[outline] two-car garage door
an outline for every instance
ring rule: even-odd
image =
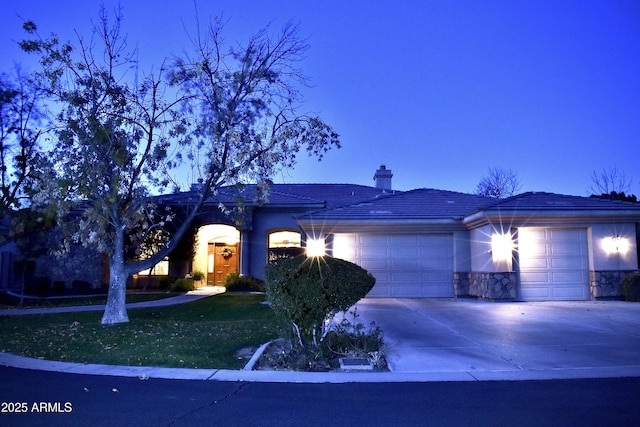
[[[333,255],[355,263],[369,271],[376,279],[376,284],[368,296],[373,297],[450,297],[454,296],[453,287],[453,239],[451,234],[422,234],[400,235],[358,234],[335,234],[333,240]]]
[[[333,256],[354,262],[367,270],[376,278],[376,284],[368,297],[454,297],[453,282],[453,237],[449,234],[413,234],[409,235],[359,234],[335,234],[333,240]],[[518,228],[516,266],[519,276],[518,299],[526,301],[565,300],[589,300],[588,242],[586,229]]]

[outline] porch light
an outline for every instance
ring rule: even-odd
[[[306,255],[309,257],[320,257],[325,255],[326,253],[325,243],[324,239],[308,239],[306,242]]]
[[[512,238],[511,234],[496,234],[498,233],[492,235],[491,242],[491,249],[493,260],[497,262],[511,261],[512,257],[512,252],[514,247]]]
[[[610,255],[619,253],[620,254],[626,254],[629,249],[629,243],[627,239],[622,237],[618,235],[614,235],[614,236],[603,238],[602,243],[602,247],[607,254]]]

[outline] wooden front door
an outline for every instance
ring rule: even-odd
[[[229,273],[238,273],[238,253],[237,251],[238,245],[228,245],[221,243],[209,243],[208,248],[207,285],[224,286],[226,278]]]

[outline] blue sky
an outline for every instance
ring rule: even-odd
[[[305,90],[305,111],[317,112],[340,133],[344,148],[329,153],[322,162],[302,158],[295,169],[275,178],[276,182],[342,182],[373,185],[373,173],[382,163],[394,172],[393,187],[402,190],[423,187],[471,192],[490,166],[509,168],[518,173],[524,191],[543,191],[588,196],[592,171],[615,166],[631,179],[631,192],[640,196],[640,3],[635,0],[531,1],[510,0],[460,1],[399,0],[383,1],[256,1],[199,1],[200,21],[220,15],[229,20],[225,33],[227,41],[243,40],[270,22],[275,30],[289,20],[299,24],[311,47],[300,67],[311,78],[314,86]],[[165,1],[131,0],[122,1],[130,46],[137,45],[141,60],[158,65],[164,57],[190,48],[186,30],[193,33],[194,11],[192,0]],[[0,19],[0,54],[6,71],[14,61],[24,61],[14,42],[21,37],[21,18],[35,20],[42,34],[57,33],[64,39],[72,39],[74,29],[88,36],[91,19],[96,20],[99,1],[88,0],[24,1],[4,2]],[[108,8],[118,2],[103,0]]]

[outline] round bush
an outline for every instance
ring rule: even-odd
[[[304,342],[315,341],[312,337],[319,337],[323,322],[329,316],[334,313],[347,310],[365,296],[375,285],[375,277],[357,265],[347,261],[327,256],[310,258],[303,256],[298,257],[278,260],[268,265],[265,271],[265,290],[272,307],[276,312],[295,324],[299,329],[300,339]]]
[[[626,301],[640,301],[640,273],[633,273],[624,277],[622,284],[622,293]]]

